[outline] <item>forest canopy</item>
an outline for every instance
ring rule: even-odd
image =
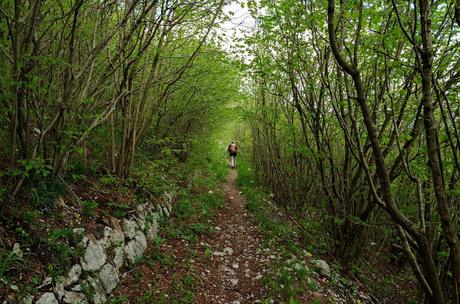
[[[8,182],[2,193],[7,189],[15,195],[26,178],[33,175],[56,176],[64,173],[74,164],[88,159],[90,154],[97,157],[109,171],[122,178],[130,176],[137,148],[147,138],[175,136],[180,134],[183,140],[205,128],[207,120],[213,120],[217,109],[233,97],[237,89],[238,72],[220,48],[214,34],[217,21],[222,19],[223,1],[100,1],[80,0],[76,1],[2,1],[0,18],[1,70],[0,83],[1,139],[2,179]]]
[[[251,0],[240,2],[255,21],[245,37],[235,36],[231,46],[223,46],[219,26],[229,18],[223,8],[233,1],[219,0],[72,0],[54,1],[32,0],[0,0],[0,225],[16,232],[14,210],[35,200],[34,188],[45,183],[75,183],[88,176],[100,176],[142,186],[143,190],[158,194],[166,178],[155,176],[161,165],[173,167],[171,159],[185,163],[197,139],[207,140],[228,121],[243,116],[238,141],[250,161],[256,182],[270,191],[277,205],[282,207],[303,230],[305,243],[315,243],[315,253],[335,259],[343,273],[354,274],[360,262],[371,259],[377,246],[387,259],[398,259],[409,266],[412,279],[418,283],[419,298],[427,303],[460,303],[460,251],[459,228],[460,176],[460,0],[371,1],[315,0]]]

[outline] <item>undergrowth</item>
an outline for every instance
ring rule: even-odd
[[[27,294],[35,295],[40,291],[35,288],[42,283],[46,277],[58,277],[66,273],[84,254],[83,248],[78,247],[79,236],[73,234],[72,227],[83,227],[88,234],[101,235],[103,227],[103,219],[109,216],[120,218],[126,217],[139,203],[156,203],[162,200],[165,192],[176,194],[178,200],[173,206],[177,221],[162,220],[165,231],[170,238],[184,238],[192,242],[201,234],[210,232],[211,228],[206,221],[212,217],[213,211],[223,203],[223,195],[216,190],[228,173],[228,168],[220,160],[219,152],[213,149],[213,143],[196,141],[181,150],[171,150],[166,143],[156,154],[145,150],[139,156],[138,163],[131,177],[123,180],[110,173],[92,168],[86,168],[82,165],[62,176],[54,178],[49,176],[35,180],[29,180],[18,195],[22,204],[9,204],[8,209],[0,208],[0,299],[13,293],[20,297]],[[12,248],[14,243],[19,243],[23,253],[20,257],[12,252]],[[7,237],[3,239],[3,232]]]
[[[179,304],[194,303],[195,299],[195,275],[193,266],[190,260],[195,258],[198,253],[186,247],[186,256],[184,260],[179,262],[165,250],[172,241],[184,241],[190,244],[195,243],[201,235],[210,234],[215,229],[210,224],[216,210],[224,204],[224,198],[223,191],[221,186],[225,180],[229,172],[228,166],[221,159],[221,151],[211,143],[203,143],[195,149],[191,150],[187,162],[178,165],[175,176],[186,177],[180,181],[176,190],[178,195],[173,207],[172,218],[162,218],[160,234],[150,245],[147,253],[139,263],[147,266],[151,269],[155,269],[156,275],[148,285],[149,287],[134,298],[133,303],[175,303]],[[128,303],[128,298],[119,295],[113,299],[111,303]],[[158,276],[162,275],[169,276],[166,283],[160,284]],[[139,270],[136,275],[139,280],[147,280],[146,276]],[[140,282],[133,282],[136,286]]]
[[[262,299],[262,303],[268,303],[272,301],[291,304],[298,303],[320,303],[327,298],[315,298],[324,286],[320,286],[318,274],[311,268],[308,262],[316,253],[321,252],[322,240],[318,231],[313,229],[319,226],[304,220],[301,225],[299,220],[293,219],[288,210],[280,210],[272,200],[269,190],[258,186],[254,178],[251,167],[244,161],[240,161],[238,171],[238,184],[247,201],[246,208],[254,217],[261,227],[264,234],[263,253],[272,261],[269,267],[269,271],[263,282],[269,291],[269,299]],[[337,277],[334,273],[330,283],[323,282],[329,288],[336,281]],[[306,235],[304,224],[309,226],[311,235]]]
[[[350,273],[344,272],[339,263],[333,259],[328,252],[330,244],[320,222],[312,218],[303,217],[287,209],[281,209],[274,203],[269,189],[258,186],[251,168],[247,162],[240,160],[238,171],[238,184],[247,201],[246,208],[256,219],[265,235],[265,255],[276,255],[277,259],[272,259],[269,273],[264,283],[270,291],[270,299],[263,299],[268,302],[272,300],[283,303],[313,303],[323,301],[334,303],[334,298],[328,297],[320,299],[315,299],[315,295],[324,294],[326,290],[334,292],[338,297],[347,299],[350,303],[362,303],[363,291],[368,294],[375,294],[386,303],[394,303],[395,290],[398,290],[398,296],[408,299],[405,303],[413,303],[413,289],[406,289],[400,286],[406,285],[410,278],[404,271],[395,272],[390,269],[380,269],[377,261],[369,262],[363,259],[354,264]],[[329,260],[329,265],[333,270],[329,280],[319,280],[318,275],[312,270],[308,260],[322,258]],[[375,277],[378,272],[386,274],[380,277]]]

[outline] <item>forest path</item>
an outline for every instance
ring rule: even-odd
[[[232,170],[223,186],[225,202],[222,206],[214,211],[214,216],[206,223],[207,227],[212,228],[209,233],[200,234],[195,242],[190,242],[182,237],[164,237],[165,242],[157,247],[151,246],[149,258],[154,258],[155,262],[151,263],[143,263],[122,277],[121,283],[115,295],[121,297],[126,297],[129,303],[186,303],[209,304],[240,304],[259,303],[259,299],[266,298],[267,289],[262,286],[262,278],[264,273],[268,268],[268,260],[262,252],[261,247],[263,238],[260,228],[245,209],[246,202],[239,190],[236,182],[237,178],[237,170]]]
[[[225,195],[225,205],[217,211],[212,223],[216,230],[210,235],[203,235],[198,244],[212,250],[212,258],[207,260],[199,261],[195,268],[198,275],[195,303],[257,303],[259,299],[263,297],[266,291],[262,286],[261,279],[266,261],[259,252],[262,239],[262,235],[256,223],[245,210],[245,200],[236,184],[237,170],[232,170],[228,177],[224,187]]]

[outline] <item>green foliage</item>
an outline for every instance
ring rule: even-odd
[[[180,304],[190,304],[194,303],[195,295],[192,289],[195,280],[193,276],[187,275],[182,278],[178,278],[173,274],[173,282],[171,288],[164,293],[157,290],[155,284],[153,284],[152,288],[145,293],[141,298],[136,299],[136,303],[152,303],[165,304],[169,303]]]
[[[8,251],[3,248],[0,248],[0,279],[3,280],[8,281],[9,277],[8,276],[8,272],[13,268],[14,264],[20,260],[18,256],[16,255],[14,251]]]
[[[21,169],[18,169],[11,174],[14,176],[22,176],[34,178],[45,178],[49,176],[52,172],[53,166],[46,164],[44,159],[40,158],[34,158],[31,159],[18,160],[18,163],[22,165]]]
[[[194,207],[189,197],[181,197],[174,205],[174,213],[176,217],[180,220],[186,219],[191,217],[194,211]]]
[[[110,211],[110,215],[120,218],[126,217],[128,213],[131,209],[131,207],[124,204],[120,202],[109,202],[108,205]]]
[[[239,51],[252,54],[248,66],[250,100],[240,104],[244,107],[247,126],[251,131],[252,165],[255,174],[250,178],[273,193],[271,200],[287,211],[302,228],[299,235],[313,253],[330,253],[342,264],[344,271],[353,273],[352,264],[362,258],[375,259],[368,242],[377,243],[384,253],[393,244],[388,237],[398,233],[386,231],[403,218],[408,224],[403,227],[412,238],[418,232],[437,245],[450,238],[449,223],[457,231],[456,215],[455,202],[458,196],[458,120],[459,102],[458,85],[452,85],[452,75],[459,69],[451,62],[458,62],[459,28],[452,20],[453,8],[449,1],[429,2],[413,6],[399,0],[387,2],[328,1],[333,11],[327,8],[327,1],[250,1],[248,8],[258,25],[244,40],[245,44]],[[422,246],[412,246],[420,269],[428,269],[422,256],[431,256],[440,272],[439,281],[443,282],[454,254],[444,248],[423,253]],[[269,220],[261,217],[262,227],[282,231]],[[451,296],[455,283],[446,289],[442,286],[446,298]],[[435,52],[431,52],[431,41],[423,45],[425,37],[432,37]],[[421,64],[419,60],[425,55],[432,64]],[[251,204],[247,207],[259,214],[260,208]],[[382,205],[385,200],[386,208],[376,208],[376,200]],[[429,136],[429,132],[435,125],[437,134]],[[430,112],[433,122],[432,128],[426,114]],[[430,21],[424,32],[424,17]],[[378,263],[386,263],[383,253]],[[426,3],[427,15],[421,12]],[[242,184],[249,185],[242,176]],[[422,95],[417,89],[426,89]]]
[[[37,210],[27,210],[24,214],[24,220],[31,226],[35,225],[37,222],[37,218],[38,218],[43,215],[43,213]]]
[[[114,304],[124,304],[128,303],[128,296],[124,295],[120,296],[118,296],[113,298],[109,301],[112,301],[109,303]]]
[[[200,235],[212,232],[212,227],[209,226],[208,222],[212,217],[216,208],[222,206],[224,200],[221,193],[215,193],[208,188],[204,188],[202,194],[193,195],[188,191],[184,190],[179,199],[174,205],[174,209],[173,213],[180,222],[194,220],[195,222],[188,225],[176,225],[173,223],[167,223],[166,230],[169,236],[173,238],[184,238],[192,242],[196,241],[197,237]]]
[[[74,260],[83,254],[80,247],[75,245],[82,239],[82,235],[76,235],[71,228],[57,228],[51,230],[48,234],[48,238],[45,240],[43,240],[44,244],[50,252],[50,255],[48,256],[48,260],[55,263],[48,265],[49,275],[55,276],[53,275],[61,274],[70,268],[70,266]]]
[[[74,235],[73,231],[71,228],[67,228],[61,229],[57,228],[50,231],[48,235],[50,240],[53,241],[58,241],[67,239],[71,239]]]
[[[98,180],[101,184],[109,186],[117,185],[118,181],[117,177],[109,174],[109,175],[104,176],[100,178]]]
[[[31,194],[31,201],[33,206],[37,208],[42,208],[46,209],[54,206],[57,198],[65,193],[66,189],[65,185],[60,181],[52,179],[43,179],[38,181],[36,185],[31,189],[30,188]]]
[[[86,281],[81,283],[81,287],[83,292],[89,301],[92,301],[94,298],[95,294],[95,290],[94,287],[88,282]],[[122,301],[121,303],[123,303]]]
[[[96,201],[92,200],[83,200],[79,202],[81,203],[80,204],[84,214],[87,216],[92,216],[96,215],[96,210],[98,206],[98,204]]]

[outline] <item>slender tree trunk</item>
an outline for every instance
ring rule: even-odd
[[[372,149],[378,178],[380,183],[380,190],[383,196],[383,202],[386,210],[390,215],[394,221],[411,234],[416,240],[419,247],[419,251],[424,269],[432,291],[431,301],[436,304],[444,304],[444,299],[441,286],[432,255],[432,251],[426,235],[421,232],[418,227],[400,212],[396,205],[391,192],[391,183],[380,144],[378,138],[378,134],[369,109],[359,70],[357,68],[357,60],[356,51],[353,65],[348,64],[340,53],[337,46],[335,30],[335,0],[328,0],[328,32],[331,49],[338,64],[353,80],[357,96],[357,101],[360,107]],[[362,10],[363,3],[361,0],[360,5]],[[360,25],[358,25],[358,33],[360,29]]]
[[[433,111],[432,92],[432,72],[433,50],[431,28],[431,12],[429,0],[419,0],[421,34],[423,47],[421,52],[422,66],[421,76],[422,80],[422,102],[424,109],[424,121],[428,159],[428,166],[430,167],[433,186],[442,227],[448,244],[450,249],[450,257],[452,261],[455,289],[460,282],[460,245],[456,230],[450,218],[450,213],[446,195],[441,162],[439,155],[438,137],[435,122]]]

